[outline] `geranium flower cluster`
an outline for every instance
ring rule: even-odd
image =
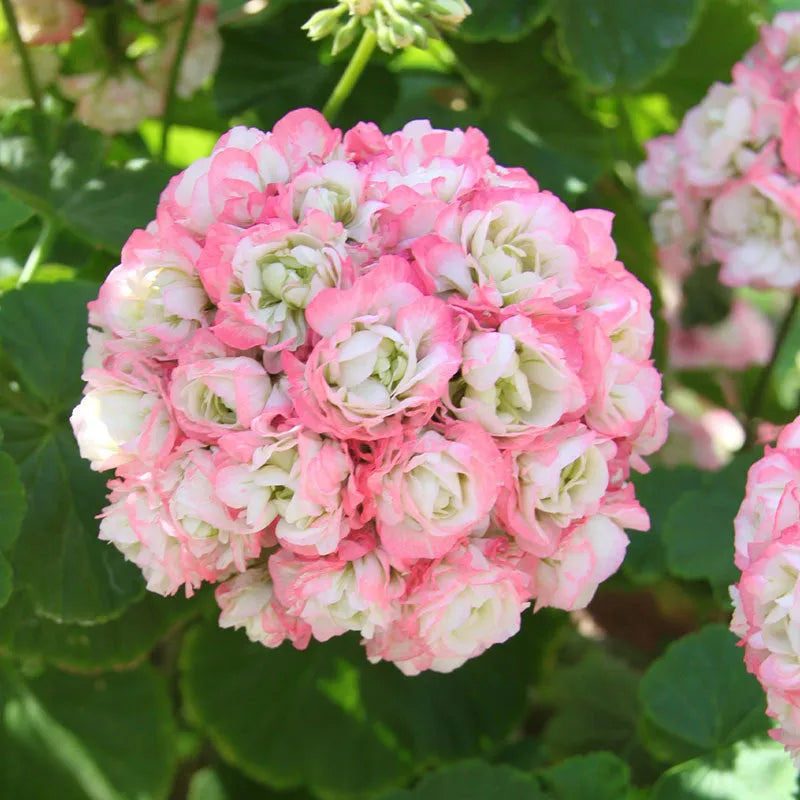
[[[46,46],[68,41],[85,25],[85,35],[105,40],[99,29],[109,25],[108,9],[87,12],[72,0],[13,0],[22,38],[29,44],[38,46],[29,49],[33,69],[41,88],[56,83],[62,94],[75,102],[74,116],[85,124],[109,134],[133,131],[144,118],[158,116],[163,112],[170,74],[187,6],[186,0],[159,0],[122,5],[114,11],[115,43],[106,45],[115,51],[106,53],[106,63],[91,62],[86,71],[66,72],[56,49]],[[203,0],[198,7],[177,78],[176,92],[179,97],[190,98],[217,68],[222,46],[216,23],[217,11],[216,0]],[[9,42],[0,43],[0,103],[27,100],[28,92],[19,58]],[[132,45],[134,54],[129,56],[125,53]],[[147,47],[138,47],[139,42],[147,42]]]
[[[782,430],[774,447],[766,446],[764,457],[755,463],[749,471],[745,497],[735,521],[735,561],[742,574],[739,583],[730,589],[735,608],[731,628],[742,640],[745,650],[745,663],[766,690],[767,713],[778,721],[779,727],[769,733],[784,745],[800,765],[800,604],[800,417]]]
[[[91,308],[85,396],[71,418],[83,454],[97,470],[116,469],[99,533],[141,568],[150,590],[166,595],[216,581],[221,626],[244,627],[249,638],[274,648],[287,638],[296,646],[358,630],[373,661],[389,659],[410,675],[426,669],[448,671],[519,630],[521,612],[530,605],[580,609],[622,560],[628,541],[624,528],[647,529],[648,520],[627,477],[665,440],[668,411],[660,400],[660,377],[649,360],[653,329],[648,292],[617,260],[608,211],[572,211],[521,170],[496,166],[481,131],[437,130],[419,120],[388,136],[371,123],[360,123],[343,136],[312,109],[289,113],[268,133],[238,126],[222,137],[211,154],[172,179],[161,198],[154,223],[133,233]]]
[[[800,11],[777,14],[772,25],[762,27],[759,42],[733,67],[731,83],[714,83],[700,104],[688,111],[675,135],[658,137],[646,144],[648,158],[637,173],[642,192],[660,201],[651,223],[665,277],[673,294],[699,270],[719,269],[718,281],[729,287],[796,289],[800,282]],[[685,318],[682,322],[680,294],[672,304],[673,346],[679,360],[689,366],[704,366],[714,362],[737,368],[768,361],[771,337],[760,314],[742,298],[734,298],[730,314],[720,325],[704,325],[688,332]]]

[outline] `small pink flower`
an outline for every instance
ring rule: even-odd
[[[466,423],[451,423],[446,427],[430,426],[404,442],[390,443],[378,464],[364,468],[363,493],[374,504],[377,530],[383,547],[393,559],[402,561],[440,557],[483,522],[495,504],[505,474],[499,451],[489,435],[479,426]]]
[[[593,597],[599,584],[616,571],[622,562],[629,540],[622,528],[608,517],[599,514],[591,517],[580,526],[569,532],[561,542],[557,551],[549,557],[539,561],[533,579],[536,602],[536,609],[547,606],[569,610],[584,608]]]
[[[301,421],[313,430],[337,437],[368,441],[395,435],[406,425],[422,426],[431,416],[449,380],[460,364],[457,330],[453,314],[442,301],[424,295],[414,284],[415,279],[408,265],[402,259],[385,257],[349,290],[330,289],[322,291],[309,305],[306,314],[309,325],[323,338],[313,347],[305,366],[285,351],[283,365],[289,377],[290,393]]]
[[[306,649],[311,636],[311,627],[294,617],[290,617],[277,601],[267,566],[251,567],[218,585],[215,591],[215,598],[220,608],[219,625],[223,628],[244,628],[249,639],[271,648],[277,647],[288,638],[297,649]]]
[[[407,592],[390,627],[367,639],[367,653],[372,662],[383,660],[393,661],[405,675],[415,675],[426,669],[449,673],[469,659],[479,655],[492,645],[506,640],[519,631],[521,613],[528,607],[527,578],[505,556],[509,547],[503,539],[481,539],[458,546],[441,560],[430,563],[422,562],[412,573]]]
[[[269,568],[275,587],[276,596],[287,611],[309,625],[315,638],[321,642],[350,630],[360,631],[365,638],[371,638],[376,630],[388,626],[393,612],[393,601],[403,592],[403,581],[390,567],[385,553],[375,549],[350,561],[332,556],[310,560],[299,558],[282,549],[269,558]]]
[[[255,359],[244,357],[223,357],[193,361],[179,366],[171,374],[169,396],[177,419],[183,431],[189,436],[217,438],[228,431],[245,429],[265,408],[271,389],[271,382],[264,368]]]

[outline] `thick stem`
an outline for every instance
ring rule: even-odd
[[[0,0],[2,8],[13,45],[20,60],[23,74],[31,100],[38,111],[42,110],[41,94],[28,51],[20,35],[15,12],[11,0]]]
[[[344,102],[350,95],[369,60],[375,48],[377,40],[375,33],[367,29],[364,33],[345,70],[332,92],[322,111],[326,119],[330,122],[335,118]]]
[[[758,381],[751,395],[746,408],[746,436],[745,447],[753,444],[756,438],[757,417],[760,411],[778,357],[790,330],[795,316],[800,305],[800,294],[795,294],[791,304],[782,321],[779,329],[776,334],[773,350],[769,361],[762,370],[759,376]]]
[[[169,74],[164,110],[162,118],[162,132],[160,148],[160,158],[164,160],[167,149],[169,132],[171,125],[177,86],[181,67],[186,50],[191,30],[198,10],[199,0],[188,0],[186,11],[179,36],[175,55]]]
[[[51,220],[45,220],[37,240],[33,247],[17,280],[17,287],[21,287],[26,283],[31,280],[36,270],[47,257],[56,234],[56,228]]]

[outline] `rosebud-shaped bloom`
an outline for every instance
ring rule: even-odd
[[[55,44],[69,41],[74,30],[82,24],[84,16],[84,9],[80,4],[71,0],[11,0],[16,15],[20,34],[23,41],[31,45]]]
[[[548,433],[534,440],[523,450],[505,453],[510,470],[509,479],[501,495],[497,510],[498,517],[508,532],[514,535],[521,548],[540,557],[550,556],[557,551],[564,530],[581,518],[596,512],[609,484],[608,457],[614,454],[615,446],[606,447],[601,437],[578,423]]]
[[[402,600],[399,612],[391,628],[380,632],[366,644],[371,662],[383,660],[393,661],[405,675],[415,675],[426,669],[442,672],[450,672],[495,644],[506,640],[519,631],[521,612],[528,607],[527,576],[515,568],[504,556],[508,546],[506,539],[499,537],[463,543],[440,560],[429,564],[422,561],[413,576],[413,584]]]
[[[365,241],[373,232],[373,215],[383,204],[377,201],[364,201],[364,176],[354,165],[347,161],[335,160],[300,172],[291,183],[287,195],[287,201],[291,203],[291,214],[299,223],[315,211],[321,211],[331,219],[341,224],[348,238],[360,242]]]
[[[495,332],[476,332],[464,343],[461,376],[450,384],[450,396],[453,412],[458,418],[480,424],[495,437],[512,437],[550,428],[565,416],[581,409],[586,404],[586,397],[578,372],[582,364],[581,348],[573,331],[573,342],[568,339],[569,332],[557,321],[549,321],[546,317],[536,318],[536,324],[524,316],[516,316],[504,321]]]
[[[403,592],[403,580],[390,568],[386,554],[377,549],[351,560],[332,557],[304,560],[283,549],[269,558],[269,569],[273,579],[277,598],[290,614],[297,616],[311,627],[314,638],[323,641],[351,630],[359,631],[365,638],[371,638],[377,630],[389,625],[393,611],[393,601]]]
[[[769,715],[777,719],[781,728],[773,734],[797,758],[800,715],[798,697],[800,686],[800,523],[800,486],[800,421],[796,420],[781,431],[775,448],[766,447],[764,457],[753,465],[749,471],[745,497],[736,520],[736,562],[742,573],[740,582],[730,590],[735,610],[731,628],[741,638],[745,648],[745,662],[749,671],[756,675],[767,694]]]
[[[224,503],[214,489],[214,482],[221,463],[221,454],[216,448],[210,449],[188,440],[175,453],[158,477],[158,491],[169,513],[173,534],[180,540],[183,552],[197,574],[204,580],[214,581],[226,576],[234,568],[243,572],[248,560],[257,557],[261,551],[263,531],[260,527],[250,525]]]
[[[603,331],[609,338],[613,351],[635,360],[641,361],[648,358],[652,347],[654,324],[650,309],[650,295],[645,286],[629,273],[623,271],[615,276],[607,272],[599,275],[591,296],[587,301],[587,307],[597,318]]]
[[[215,591],[215,598],[220,608],[219,625],[223,628],[243,629],[250,640],[271,648],[277,647],[288,638],[299,649],[305,649],[310,639],[311,631],[309,626],[296,618],[290,618],[274,597],[274,591],[267,565],[251,567],[218,585]]]
[[[31,100],[18,54],[10,42],[0,42],[0,107],[15,102]],[[49,48],[36,48],[28,51],[33,71],[41,88],[50,84],[57,75],[59,67],[59,56]]]
[[[753,464],[749,470],[745,496],[734,523],[736,533],[735,540],[736,564],[743,571],[770,540],[777,537],[783,529],[794,523],[798,518],[800,491],[800,422],[796,420],[781,431],[775,448],[767,447],[763,458]]]
[[[504,308],[546,298],[565,304],[574,300],[585,291],[578,281],[580,255],[571,241],[575,223],[573,215],[564,204],[549,192],[528,192],[510,196],[506,190],[495,190],[486,193],[470,203],[466,209],[451,205],[436,222],[436,237],[415,249],[415,256],[423,268],[432,278],[438,292],[445,295],[456,293],[466,298],[471,305],[482,308]]]
[[[449,308],[440,300],[426,296],[413,284],[414,276],[403,259],[387,257],[357,281],[351,290],[324,289],[309,305],[306,315],[310,326],[324,338],[314,347],[305,366],[284,352],[284,366],[289,377],[290,393],[301,421],[313,430],[343,439],[348,438],[366,441],[396,435],[404,424],[421,426],[431,417],[449,379],[457,369],[460,361],[455,319]]]
[[[196,243],[178,228],[174,227],[154,234],[139,229],[131,235],[122,252],[122,263],[113,269],[101,287],[98,299],[88,304],[92,313],[98,314],[117,337],[123,339],[125,348],[140,348],[156,357],[174,357],[175,352],[205,321],[209,300],[202,286],[195,267],[200,250]]]
[[[350,457],[341,443],[299,428],[267,436],[254,433],[231,434],[223,438],[221,445],[236,458],[246,457],[248,462],[225,466],[217,473],[216,486],[218,494],[230,507],[243,509],[249,525],[264,528],[279,516],[275,533],[280,543],[291,551],[306,555],[327,555],[334,552],[343,538],[350,532],[350,523],[346,512],[352,512],[351,479],[353,468]]]
[[[735,184],[712,202],[709,222],[712,252],[722,265],[719,278],[722,282],[732,286],[748,285],[761,288],[791,288],[800,284],[800,192],[779,176],[771,175],[767,177]]]
[[[244,357],[225,357],[192,361],[177,367],[171,374],[169,396],[179,423],[184,432],[189,436],[214,439],[228,431],[243,430],[264,410],[272,388],[270,379],[263,367],[255,359]]]
[[[92,469],[100,471],[121,466],[137,459],[147,462],[155,462],[169,454],[176,440],[177,428],[164,395],[164,383],[154,365],[144,361],[128,360],[121,356],[114,359],[107,369],[90,369],[83,375],[88,383],[83,400],[73,411],[70,420],[82,457],[90,460]]]
[[[148,590],[165,596],[174,594],[184,583],[189,593],[203,581],[185,560],[180,541],[171,531],[167,513],[161,501],[154,492],[150,491],[146,483],[132,480],[126,483],[116,482],[109,497],[110,502],[101,515],[99,530],[99,539],[111,543],[130,561],[142,570]]]
[[[97,72],[66,76],[60,79],[60,87],[66,96],[76,101],[74,116],[85,124],[107,134],[132,132],[143,119],[159,116],[163,109],[164,98],[162,92],[146,83],[137,73],[126,71],[113,76]]]
[[[586,413],[586,419],[590,426],[599,432],[611,437],[630,436],[636,432],[660,397],[661,387],[661,376],[649,362],[634,361],[618,353],[612,353],[605,365],[602,374],[602,382]]]
[[[549,557],[539,560],[533,579],[537,610],[546,606],[569,610],[583,609],[590,602],[600,583],[616,571],[622,562],[629,540],[622,527],[606,516],[596,514],[570,532],[562,541],[557,551]]]
[[[209,230],[205,247],[197,268],[218,309],[213,330],[218,337],[229,346],[244,350],[260,346],[266,350],[266,366],[273,372],[280,371],[279,351],[283,349],[295,350],[305,345],[307,333],[305,307],[323,289],[350,283],[353,272],[344,245],[342,229],[321,212],[314,212],[298,226],[285,222],[253,226],[245,232],[232,226],[214,225]]]
[[[482,522],[494,506],[503,477],[504,468],[497,448],[489,435],[477,425],[454,423],[444,428],[425,429],[406,442],[390,445],[378,464],[365,466],[364,495],[374,498],[377,530],[384,548],[394,559],[436,558],[444,555],[461,538],[467,535]]]

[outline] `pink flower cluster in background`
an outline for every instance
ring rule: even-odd
[[[238,126],[223,136],[210,154],[173,178],[161,198],[154,223],[133,233],[91,308],[85,396],[71,418],[83,454],[97,470],[115,469],[99,534],[140,567],[150,590],[166,595],[216,582],[221,626],[243,628],[251,639],[273,647],[287,639],[297,646],[358,630],[372,661],[390,660],[406,673],[452,669],[519,630],[521,613],[530,605],[580,609],[622,561],[628,541],[624,528],[647,529],[647,514],[636,501],[628,473],[664,442],[669,412],[660,399],[661,378],[649,359],[653,332],[649,294],[616,258],[608,211],[572,211],[523,171],[496,166],[480,130],[433,130],[427,121],[416,121],[387,136],[372,123],[360,123],[343,135],[313,110],[298,110],[281,119],[270,134]]]
[[[800,763],[800,605],[800,417],[780,432],[775,447],[766,446],[764,457],[753,465],[749,472],[745,497],[735,522],[735,562],[742,573],[740,581],[731,591],[735,609],[731,628],[743,641],[747,668],[758,678],[767,694],[767,713],[778,721],[779,726],[769,734],[784,744],[796,762]]]
[[[122,53],[105,53],[103,58],[91,62],[86,72],[64,73],[59,53],[51,45],[70,41],[74,35],[101,37],[101,33],[91,28],[109,25],[108,9],[87,12],[75,0],[12,0],[23,40],[36,47],[29,49],[33,70],[42,89],[57,81],[60,91],[75,103],[74,116],[85,124],[108,134],[133,131],[143,119],[160,115],[164,108],[169,78],[187,6],[186,0],[139,1],[135,6],[121,5],[114,13],[119,48],[123,51],[134,45],[135,57]],[[181,98],[190,98],[217,69],[223,43],[217,29],[217,0],[203,0],[198,7],[177,78],[176,93]],[[16,53],[8,42],[0,42],[0,105],[27,99],[27,89]]]
[[[647,142],[648,159],[637,171],[641,191],[660,201],[651,222],[668,288],[667,309],[672,329],[670,342],[675,366],[691,368],[713,364],[739,368],[768,361],[772,335],[762,314],[743,299],[736,299],[729,317],[720,324],[685,330],[680,320],[680,286],[699,265],[719,265],[719,281],[726,286],[795,290],[800,284],[800,65],[800,11],[777,14],[772,25],[762,27],[759,41],[732,70],[732,83],[715,83],[700,104],[687,112],[677,132]]]

